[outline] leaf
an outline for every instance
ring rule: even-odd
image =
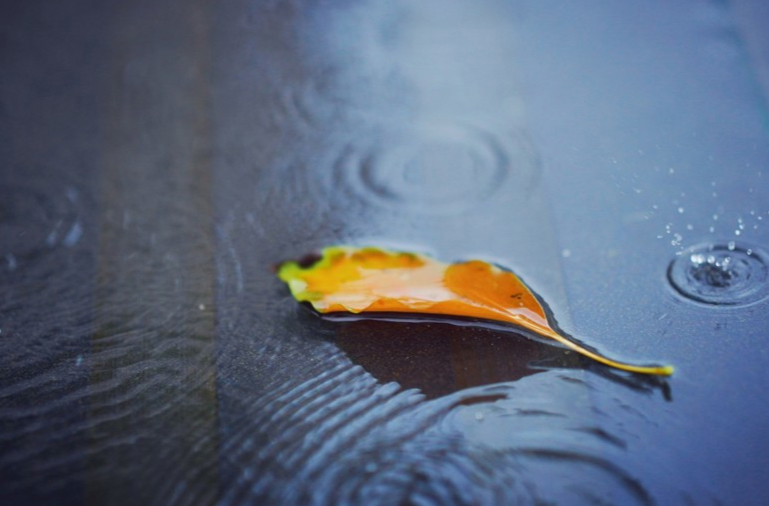
[[[672,374],[673,366],[637,366],[609,359],[569,337],[561,335],[550,326],[544,309],[535,296],[515,274],[489,263],[477,260],[446,264],[424,255],[369,247],[332,246],[323,249],[321,259],[308,267],[292,261],[284,263],[279,267],[278,276],[289,285],[290,290],[296,301],[307,301],[320,313],[348,312],[352,313],[375,312],[414,313],[471,317],[509,323],[525,328],[552,339],[579,353],[604,364],[630,372],[667,376]]]

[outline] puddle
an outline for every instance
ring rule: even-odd
[[[738,31],[721,5],[711,15],[730,29],[702,38],[685,4],[658,10],[611,3],[553,8],[542,3],[474,2],[236,2],[225,5],[153,3],[8,8],[2,44],[9,68],[0,113],[12,140],[0,150],[0,168],[14,167],[0,188],[0,337],[4,362],[0,479],[17,503],[266,504],[718,504],[709,489],[747,505],[762,492],[766,410],[760,402],[767,369],[762,361],[768,254],[746,242],[766,243],[764,179],[734,176],[767,164],[753,112],[760,109],[742,85],[750,67],[737,61]],[[511,267],[551,304],[566,330],[590,328],[597,345],[644,357],[685,359],[684,374],[667,384],[633,380],[562,349],[490,325],[440,321],[325,321],[298,307],[269,268],[284,259],[334,243],[402,244],[447,259],[480,258]],[[692,305],[656,300],[669,254],[716,234],[748,241],[715,243],[685,251],[670,265],[669,283],[682,298],[708,307],[746,306],[714,335]],[[739,195],[744,186],[746,202],[723,203],[724,195]],[[611,165],[634,176],[612,180]]]

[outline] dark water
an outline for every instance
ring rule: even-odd
[[[764,393],[769,361],[766,256],[769,240],[767,109],[766,9],[755,2],[616,3],[484,2],[84,2],[30,2],[0,6],[0,495],[9,504],[762,504],[769,447],[764,433],[769,419]],[[437,320],[389,321],[321,319],[293,301],[272,270],[277,263],[335,243],[376,244],[429,252],[446,261],[478,257],[512,267],[547,302],[563,329],[619,359],[673,363],[677,372],[667,383],[620,374],[517,332]]]

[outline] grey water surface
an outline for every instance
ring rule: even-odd
[[[763,504],[768,457],[766,385],[769,380],[769,38],[764,34],[769,12],[760,2],[691,0],[683,2],[425,1],[79,1],[0,4],[0,504],[290,505]],[[273,271],[277,264],[333,244],[369,244],[427,252],[445,261],[480,258],[511,268],[546,302],[560,328],[615,358],[675,364],[676,373],[666,381],[616,372],[514,329],[440,319],[324,319],[294,301]]]

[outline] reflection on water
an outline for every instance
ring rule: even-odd
[[[429,399],[449,394],[465,388],[516,380],[536,372],[530,364],[546,355],[546,350],[559,350],[516,335],[507,335],[476,327],[460,327],[444,323],[412,323],[369,321],[364,320],[343,325],[334,341],[349,357],[383,383],[394,381],[406,388],[417,388]]]
[[[417,388],[429,398],[445,395],[470,387],[514,381],[526,376],[553,369],[584,369],[627,388],[646,393],[659,392],[665,400],[673,400],[669,381],[663,377],[627,373],[598,363],[532,332],[491,322],[427,316],[416,318],[410,315],[400,318],[382,314],[378,316],[361,317],[325,316],[328,320],[344,322],[334,331],[328,328],[318,330],[319,335],[335,332],[328,337],[354,362],[362,366],[381,382],[394,381],[407,388]]]

